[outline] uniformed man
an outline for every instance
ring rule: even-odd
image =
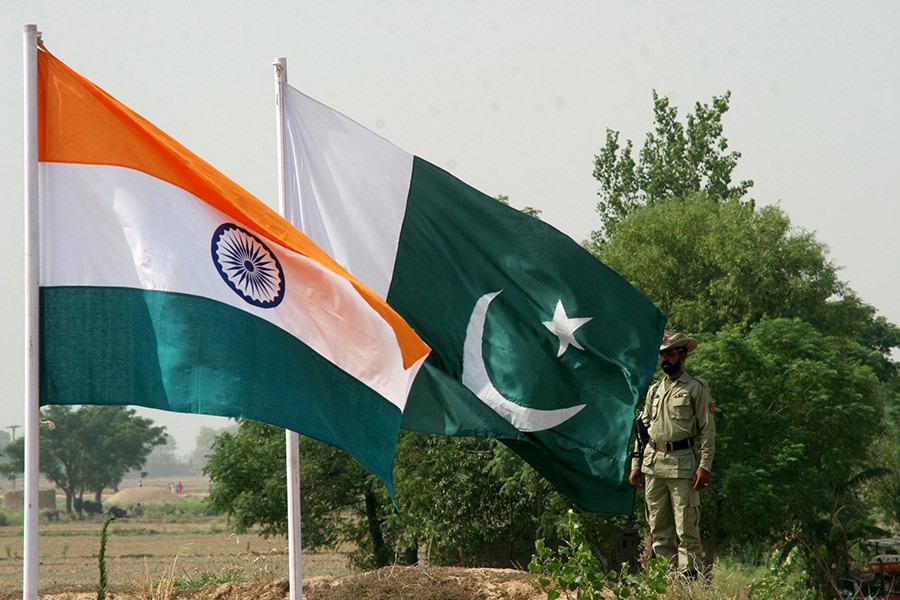
[[[715,426],[713,416],[713,405],[707,382],[687,374],[684,367],[687,354],[697,348],[697,341],[680,333],[665,334],[659,350],[661,367],[666,377],[649,387],[641,419],[649,432],[649,441],[644,449],[643,460],[634,457],[629,481],[638,488],[646,486],[645,495],[647,517],[653,542],[652,548],[655,555],[667,557],[670,565],[692,578],[705,569],[699,532],[699,492],[709,486],[714,451]]]

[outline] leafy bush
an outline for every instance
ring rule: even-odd
[[[750,582],[751,598],[764,598],[768,600],[812,600],[816,598],[816,590],[809,588],[809,577],[801,556],[799,549],[794,547],[782,561],[780,550],[774,551],[769,559],[768,572],[760,578]]]
[[[634,598],[640,600],[654,600],[668,589],[666,581],[668,561],[662,557],[651,559],[640,573],[631,573],[627,563],[623,563],[619,571],[606,572],[600,561],[591,550],[583,533],[578,515],[570,510],[566,514],[564,543],[555,552],[541,539],[535,543],[536,553],[528,567],[530,572],[536,575],[541,588],[546,591],[548,600],[555,600],[563,595],[578,600],[596,600],[604,597],[604,590],[610,590],[615,598]]]

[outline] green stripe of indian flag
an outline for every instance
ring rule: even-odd
[[[136,405],[172,411],[253,419],[284,427],[344,449],[390,487],[392,469],[400,411],[368,387],[274,324],[221,302],[188,294],[121,287],[41,287],[41,399],[55,404]]]
[[[213,263],[211,251],[212,238],[217,227],[232,220],[184,190],[133,169],[101,165],[46,163],[40,165],[42,214],[41,287],[87,286],[105,288],[117,287],[148,291],[169,292],[205,298],[269,323],[286,332],[402,410],[416,369],[404,370],[396,338],[389,326],[363,301],[350,283],[307,258],[270,242],[266,244],[282,265],[286,282],[285,299],[275,308],[259,308],[249,304],[227,285]]]

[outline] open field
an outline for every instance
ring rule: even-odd
[[[245,579],[281,579],[287,577],[287,541],[282,538],[264,538],[255,534],[239,535],[230,533],[225,516],[204,514],[195,504],[207,493],[208,482],[202,478],[182,479],[183,493],[171,499],[169,505],[145,502],[146,509],[144,517],[118,519],[110,525],[106,556],[110,591],[146,589],[164,579],[201,580],[239,571]],[[87,517],[81,521],[64,515],[64,497],[57,496],[61,522],[48,522],[42,517],[39,530],[39,554],[38,583],[41,592],[57,590],[95,590],[99,579],[98,557],[104,516]],[[0,526],[0,595],[4,596],[22,589],[23,532],[21,525]],[[305,554],[303,567],[305,576],[348,574],[346,559],[342,553]],[[167,482],[146,479],[143,489],[125,488],[115,497],[127,499],[131,493],[147,496],[159,488],[167,495]],[[128,508],[134,503],[115,502],[120,508]],[[104,498],[104,509],[112,504]],[[192,505],[193,511],[183,508]]]

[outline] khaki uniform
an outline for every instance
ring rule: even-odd
[[[641,469],[645,480],[645,497],[648,522],[653,540],[653,550],[656,556],[665,556],[673,567],[701,572],[704,568],[699,530],[699,492],[692,489],[692,481],[698,465],[710,473],[714,454],[715,425],[713,415],[713,406],[707,382],[684,373],[674,383],[666,378],[652,385],[648,391],[642,418],[649,431],[651,442],[645,447],[643,463],[633,458],[632,470]],[[666,449],[663,444],[693,439],[693,446],[681,449]]]

